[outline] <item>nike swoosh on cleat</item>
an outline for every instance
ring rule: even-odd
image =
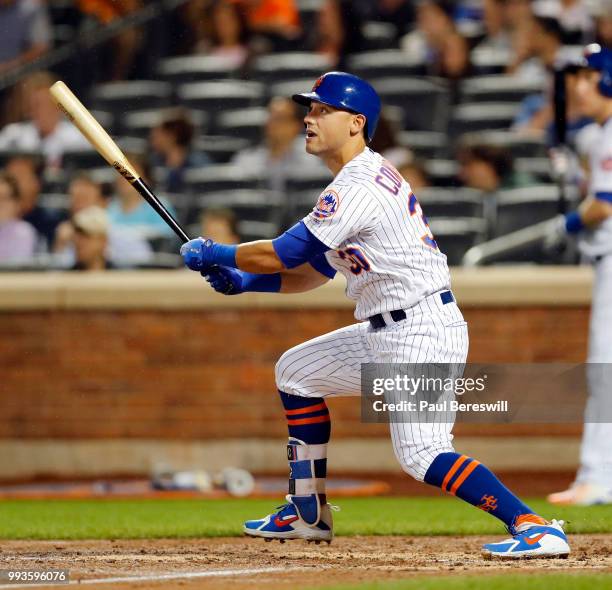
[[[289,524],[298,520],[300,518],[297,516],[293,516],[289,518],[284,519],[280,519],[277,515],[274,520],[274,524],[279,527],[283,527],[288,525]]]
[[[523,540],[529,545],[533,545],[540,541],[547,533],[542,533],[533,538],[529,538],[527,537]]]

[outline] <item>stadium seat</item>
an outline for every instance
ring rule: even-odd
[[[445,159],[432,159],[424,162],[424,166],[426,174],[431,182],[432,186],[447,187],[458,186],[460,183],[458,179],[458,164],[455,160]]]
[[[116,115],[121,115],[127,111],[161,108],[168,106],[172,96],[172,86],[166,82],[154,81],[126,81],[102,84],[95,86],[92,92],[92,102],[97,109],[107,110]]]
[[[451,141],[466,133],[496,129],[507,130],[512,123],[519,106],[515,103],[486,103],[472,103],[462,104],[455,107],[449,127],[449,134]]]
[[[559,188],[555,185],[538,185],[531,187],[501,191],[495,195],[497,206],[496,218],[494,228],[494,237],[498,237],[528,226],[551,218],[558,214]],[[578,197],[576,189],[568,186],[568,199],[571,203],[575,203]]]
[[[107,165],[87,170],[87,174],[96,182],[103,185],[110,185],[115,183],[119,177],[119,174],[114,169]]]
[[[284,221],[284,225],[288,227],[296,223],[311,212],[316,204],[319,193],[318,191],[308,190],[298,192],[289,192],[286,197],[287,197],[286,215]]]
[[[383,78],[370,81],[379,93],[384,104],[395,105],[403,108],[404,114],[404,127],[408,129],[445,132],[447,124],[449,111],[450,96],[448,85],[444,80],[435,78]]]
[[[122,132],[128,135],[141,138],[148,138],[151,129],[156,126],[162,121],[165,114],[164,110],[153,109],[155,110],[136,111],[126,114],[123,118],[121,125]],[[198,135],[206,132],[208,128],[208,117],[206,113],[196,110],[187,111],[190,120],[195,128],[195,134]]]
[[[230,109],[242,109],[255,106],[262,106],[265,96],[264,85],[257,82],[227,80],[229,81],[216,81],[185,84],[179,86],[177,92],[180,103],[188,107],[208,111],[213,116]]]
[[[367,51],[387,50],[391,50],[397,47],[396,34],[396,27],[391,23],[379,21],[367,21],[361,25],[361,30],[364,40],[363,49]]]
[[[263,132],[263,128],[268,118],[268,110],[264,107],[254,107],[235,111],[233,110],[222,113],[215,124],[215,128],[221,135],[246,139],[252,144],[256,144],[261,140]]]
[[[419,189],[416,195],[427,217],[445,217],[452,218],[456,217],[473,218],[483,218],[483,201],[486,197],[483,193],[475,189],[463,188],[450,189],[446,188],[427,187]]]
[[[317,78],[313,77],[303,78],[289,79],[282,81],[275,82],[270,85],[268,93],[270,97],[290,97],[294,94],[310,91]]]
[[[290,194],[311,190],[315,200],[319,193],[332,181],[332,176],[330,172],[324,169],[304,170],[294,169],[289,172],[287,176],[287,192]]]
[[[400,50],[389,50],[369,51],[354,54],[348,58],[348,70],[353,73],[367,80],[412,76],[425,75],[425,64],[421,61],[416,61],[404,52]]]
[[[162,79],[176,85],[179,84],[209,80],[220,80],[235,77],[239,74],[240,67],[236,65],[234,59],[223,56],[188,55],[188,56],[173,57],[160,60],[158,67],[158,71]]]
[[[188,192],[197,195],[207,194],[219,191],[234,191],[241,189],[255,188],[259,185],[260,179],[246,174],[242,169],[230,164],[220,164],[198,169],[187,170],[185,174],[185,183]],[[228,192],[226,197],[230,197],[232,193]]]
[[[285,205],[285,201],[282,195],[264,189],[260,190],[236,190],[229,192],[213,192],[200,196],[197,200],[198,211],[204,211],[208,208],[227,208],[233,210],[239,220],[265,222],[279,224],[283,216]]]
[[[487,227],[486,223],[483,219],[473,218],[432,218],[428,218],[430,227],[437,243],[441,250],[446,254],[449,265],[459,265],[466,251],[473,246],[485,238]]]
[[[506,70],[511,61],[512,55],[509,49],[489,47],[476,47],[471,51],[470,58],[473,70],[478,76],[482,76],[494,74],[503,74]]]
[[[0,151],[0,167],[4,167],[11,158],[22,156],[32,158],[42,161],[45,159],[41,151],[36,151],[18,150],[12,149],[4,149]]]
[[[254,64],[254,78],[269,83],[300,77],[310,78],[313,82],[325,72],[331,70],[333,64],[327,56],[317,53],[295,52],[290,52],[286,53],[279,53],[261,56],[257,58]]]
[[[62,168],[47,168],[44,169],[42,177],[41,190],[42,193],[66,193],[70,177],[67,171]],[[113,170],[108,167],[106,168],[116,174]]]
[[[526,157],[530,157],[537,158],[546,156],[547,150],[545,139],[541,137],[526,136],[509,130],[491,130],[489,131],[483,131],[467,133],[460,138],[460,143],[475,144],[483,144],[499,146],[508,149],[515,158]]]
[[[70,208],[70,197],[65,193],[43,193],[39,195],[38,205],[48,210],[67,216]]]
[[[263,239],[272,239],[278,236],[282,231],[278,223],[273,222],[246,220],[238,221],[238,233],[242,242],[253,241]]]
[[[527,96],[531,94],[542,94],[542,85],[538,80],[528,81],[517,77],[506,75],[485,75],[466,79],[461,82],[460,87],[461,101],[465,103],[488,102],[520,102]]]
[[[398,141],[399,145],[407,148],[414,152],[418,158],[429,159],[439,157],[444,157],[447,153],[448,144],[446,136],[444,133],[428,131],[403,131],[398,134]]]
[[[545,157],[524,157],[522,158],[517,158],[514,165],[516,170],[533,176],[539,182],[548,184],[554,182],[552,166],[549,158]]]
[[[72,152],[65,152],[62,157],[62,164],[65,169],[72,172],[99,167],[105,164],[105,160],[103,158],[96,150],[92,149],[91,150],[87,150]]]
[[[215,162],[221,164],[227,163],[235,153],[250,146],[251,142],[247,139],[235,137],[208,135],[197,137],[193,145],[195,150],[206,154]]]

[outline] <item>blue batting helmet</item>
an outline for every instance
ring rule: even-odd
[[[369,142],[373,138],[379,118],[381,107],[381,101],[376,91],[368,82],[352,74],[334,71],[323,74],[314,84],[311,92],[296,94],[292,96],[293,100],[303,105],[309,106],[312,101],[319,102],[340,109],[365,116],[366,120],[366,134]]]
[[[612,50],[606,48],[602,48],[599,44],[591,44],[586,47],[584,53],[584,60],[581,65],[588,68],[595,70],[601,73],[601,78],[598,87],[601,94],[606,97],[612,98]]]

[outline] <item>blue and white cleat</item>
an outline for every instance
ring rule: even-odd
[[[267,541],[278,540],[283,544],[285,540],[302,539],[318,544],[322,541],[331,543],[333,536],[333,522],[330,508],[338,509],[327,504],[321,507],[321,513],[319,521],[314,525],[310,526],[303,521],[289,496],[287,496],[287,504],[281,506],[277,512],[268,515],[261,519],[245,521],[243,529],[244,533],[249,536],[263,538]]]
[[[554,558],[552,557],[563,558],[569,556],[570,550],[566,534],[563,530],[564,521],[560,520],[544,521],[540,518],[544,523],[524,522],[510,530],[512,538],[501,542],[485,544],[483,550],[486,556],[500,558],[535,558],[539,557]]]

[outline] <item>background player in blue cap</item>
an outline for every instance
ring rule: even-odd
[[[380,111],[380,99],[369,83],[344,72],[329,72],[316,81],[311,92],[295,95],[293,99],[309,108],[304,120],[306,151],[320,158],[335,176],[323,191],[311,213],[281,236],[273,240],[228,246],[199,238],[184,245],[181,251],[188,267],[204,274],[215,290],[227,294],[256,291],[293,293],[315,289],[341,271],[347,281],[346,294],[356,302],[355,316],[358,322],[297,346],[284,353],[276,365],[276,381],[289,429],[288,455],[290,470],[288,503],[270,515],[244,523],[244,533],[269,540],[304,539],[317,542],[332,540],[333,532],[332,517],[326,495],[327,448],[332,427],[325,397],[361,394],[361,366],[365,363],[425,363],[463,368],[468,350],[467,326],[451,291],[446,256],[440,251],[411,187],[391,164],[366,146],[374,135]],[[440,488],[497,517],[506,524],[513,538],[483,546],[487,554],[503,557],[566,556],[570,551],[561,521],[547,522],[508,490],[489,469],[473,458],[456,453],[452,444],[452,419],[426,421],[413,418],[389,422],[394,451],[403,469],[414,478]]]
[[[581,464],[575,481],[569,490],[553,494],[548,498],[551,503],[585,505],[612,503],[612,299],[612,52],[595,44],[586,47],[584,59],[579,65],[575,90],[582,114],[596,120],[597,129],[591,140],[589,158],[590,179],[588,195],[579,208],[566,217],[564,227],[568,234],[578,234],[580,251],[594,266],[595,275],[589,333],[588,370],[589,399],[587,404],[581,452]]]

